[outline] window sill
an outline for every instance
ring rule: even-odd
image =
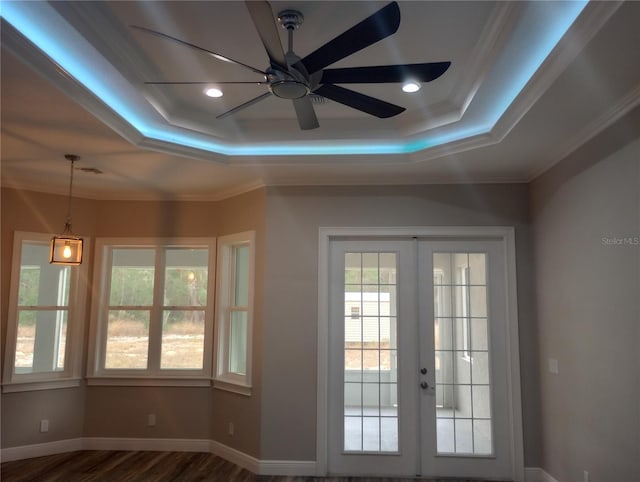
[[[246,396],[251,396],[252,387],[249,385],[245,385],[227,381],[219,379],[214,379],[213,384],[214,388],[226,391],[235,393]]]
[[[35,380],[13,381],[2,385],[2,393],[11,393],[44,390],[48,390],[79,387],[81,383],[81,379],[77,378],[71,379],[43,380]]]
[[[112,377],[99,376],[95,377],[87,377],[87,386],[143,386],[166,387],[211,387],[211,380],[207,378],[193,378],[191,379],[182,377],[178,378],[162,377]]]

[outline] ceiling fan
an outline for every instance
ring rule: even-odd
[[[286,10],[279,13],[277,21],[288,33],[288,51],[284,53],[270,4],[266,1],[246,1],[245,3],[268,56],[270,64],[264,71],[191,43],[151,29],[133,25],[133,28],[174,41],[208,54],[217,59],[237,65],[263,76],[263,82],[215,82],[219,84],[266,84],[269,91],[233,108],[216,117],[222,119],[273,95],[279,98],[292,100],[300,128],[306,130],[317,128],[319,124],[309,94],[315,94],[380,118],[388,118],[402,113],[406,108],[336,85],[337,84],[396,83],[411,80],[417,82],[428,82],[438,78],[449,68],[451,62],[440,62],[326,69],[326,67],[395,33],[400,25],[400,8],[395,0],[302,59],[293,52],[293,32],[304,20],[303,14],[294,10]],[[146,82],[146,84],[209,84],[213,82]]]

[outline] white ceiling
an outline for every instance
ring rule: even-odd
[[[407,108],[402,115],[381,120],[332,101],[314,105],[320,128],[301,132],[291,102],[272,96],[221,121],[216,116],[268,90],[264,84],[221,85],[225,95],[217,100],[203,96],[204,85],[145,85],[146,81],[261,81],[260,76],[236,65],[224,63],[198,51],[131,28],[138,25],[157,30],[264,70],[269,62],[244,2],[16,2],[31,9],[26,16],[38,32],[53,31],[44,48],[59,48],[65,55],[41,51],[17,31],[39,42],[3,1],[1,93],[2,137],[2,185],[33,190],[64,193],[68,187],[67,152],[81,156],[77,169],[99,169],[103,174],[77,170],[73,191],[80,196],[104,199],[217,199],[263,185],[364,184],[465,182],[528,182],[640,104],[640,2],[589,2],[566,32],[560,24],[568,2],[400,2],[401,22],[397,33],[340,61],[330,68],[444,61],[452,61],[449,71],[414,94],[403,94],[398,84],[350,85],[345,87]],[[271,2],[274,15],[287,8],[302,11],[305,23],[294,33],[294,51],[303,57],[387,4],[383,2]],[[286,32],[281,30],[281,39],[286,51]],[[85,81],[83,71],[98,79]]]

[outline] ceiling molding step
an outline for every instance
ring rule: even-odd
[[[420,134],[427,131],[452,124],[461,120],[464,110],[460,103],[452,102],[448,99],[428,107],[429,117],[421,122],[422,113],[418,111],[412,112],[407,112],[403,122],[410,126],[401,128],[399,132],[401,136],[408,137]]]
[[[417,135],[429,130],[451,124],[461,120],[480,87],[489,67],[493,65],[503,47],[509,40],[509,34],[513,29],[523,9],[522,4],[511,2],[499,2],[493,10],[489,19],[473,49],[468,56],[468,61],[465,66],[452,90],[451,99],[434,105],[429,112],[431,117],[421,124],[411,123],[411,128],[405,128],[400,132],[406,137]]]
[[[178,200],[187,201],[221,201],[242,195],[265,187],[267,185],[261,180],[251,182],[235,186],[234,187],[217,191],[211,195],[204,196],[196,195],[195,196],[189,195],[180,196]]]
[[[136,146],[143,138],[140,132],[123,119],[78,81],[50,59],[47,55],[34,45],[12,26],[7,22],[3,22],[3,46],[13,53],[20,60],[59,89],[65,94],[99,119],[118,134]]]
[[[112,200],[125,201],[166,201],[189,202],[218,202],[266,187],[266,184],[261,180],[259,180],[204,194],[181,194],[137,191],[133,194],[125,191],[85,189],[74,184],[74,199],[83,199],[99,201],[108,201]],[[64,196],[68,195],[68,191],[43,182],[35,182],[31,181],[27,183],[4,178],[1,188],[38,193]]]
[[[640,84],[639,84],[622,98],[613,106],[602,115],[587,125],[583,130],[563,144],[547,158],[543,167],[529,174],[526,182],[530,182],[546,172],[596,136],[619,120],[640,104]]]
[[[609,2],[589,2],[581,14],[560,42],[555,47],[497,123],[492,130],[497,142],[501,142],[535,104],[603,26],[624,2],[613,1]]]
[[[514,28],[524,8],[523,3],[513,2],[499,2],[492,13],[491,19],[483,31],[478,41],[469,55],[469,61],[466,69],[460,77],[460,81],[456,84],[452,95],[454,103],[460,107],[460,117],[462,117],[471,103],[483,80],[489,67],[494,64],[505,44],[509,41],[511,32]]]
[[[131,48],[132,42],[135,46],[133,30],[128,26],[123,26],[106,3],[94,2],[53,2],[52,6],[65,20],[85,38],[91,38],[96,49],[118,72],[123,73],[135,72],[139,69],[146,73],[149,78],[142,79],[135,76],[129,76],[128,81],[135,84],[141,84],[143,81],[158,77],[159,73],[138,48]],[[163,105],[167,105],[164,100],[170,100],[160,90],[157,97],[163,97]]]
[[[275,177],[266,182],[266,187],[333,187],[356,186],[360,187],[375,186],[417,186],[451,184],[459,185],[478,184],[519,184],[525,181],[515,181],[511,178],[507,179],[495,177],[488,177],[481,179],[476,179],[470,180],[461,176],[452,175],[442,176],[437,176],[422,175],[418,177],[405,175],[396,176],[372,177],[371,178],[361,177],[356,180],[351,179],[339,180],[327,178],[315,178],[312,180],[306,177]]]
[[[24,191],[55,195],[63,195],[68,196],[68,187],[66,190],[61,186],[54,185],[48,182],[48,179],[46,179],[36,181],[30,180],[27,183],[21,180],[17,181],[13,179],[3,177],[2,182],[2,188],[12,189],[18,191]],[[103,199],[102,194],[98,195],[92,191],[84,191],[74,184],[74,188],[73,199],[83,199],[98,200]]]
[[[231,164],[231,158],[225,155],[196,147],[187,146],[170,139],[166,141],[147,137],[142,137],[140,140],[134,143],[138,148],[151,150],[167,154],[172,154],[197,160],[206,161],[211,161],[225,165]]]

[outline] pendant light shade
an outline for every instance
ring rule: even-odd
[[[79,159],[79,156],[71,154],[66,154],[65,158],[70,161],[71,165],[70,172],[70,180],[68,200],[67,216],[62,234],[52,237],[50,245],[50,263],[62,265],[78,265],[82,263],[83,249],[83,239],[73,235],[72,230],[71,205],[72,195],[74,163]]]

